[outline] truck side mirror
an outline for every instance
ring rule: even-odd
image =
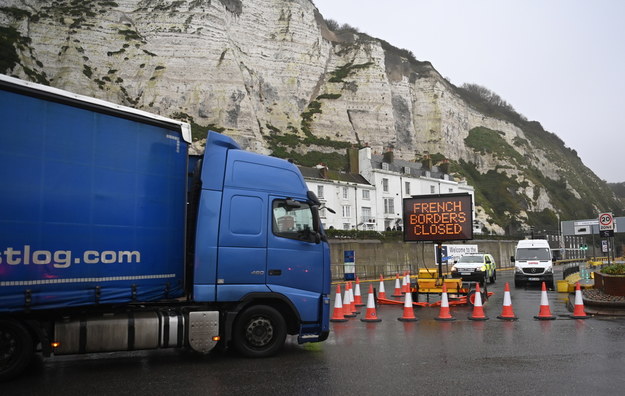
[[[515,262],[515,256],[510,256],[510,260],[511,262]]]

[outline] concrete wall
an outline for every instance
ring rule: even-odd
[[[390,276],[408,271],[415,275],[421,268],[437,269],[434,244],[428,243],[383,242],[376,240],[330,240],[332,272],[333,280],[344,279],[344,250],[355,250],[355,274],[362,279],[372,279],[379,278],[379,275]],[[509,258],[514,255],[514,250],[518,241],[514,240],[505,241],[473,240],[466,243],[478,245],[479,252],[490,253],[495,258],[498,268],[514,267]],[[447,270],[444,265],[443,270]]]

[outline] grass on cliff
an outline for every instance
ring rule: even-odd
[[[507,142],[502,136],[504,136],[503,132],[492,130],[485,127],[477,127],[470,130],[467,138],[464,139],[467,146],[472,148],[477,152],[484,154],[489,153],[502,160],[513,160],[518,164],[523,163],[524,161],[523,156],[509,144]]]

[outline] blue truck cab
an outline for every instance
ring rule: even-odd
[[[288,161],[244,151],[231,137],[209,131],[203,156],[189,156],[191,136],[189,124],[127,107],[0,75],[0,117],[4,125],[0,133],[0,341],[0,381],[21,373],[34,353],[54,355],[179,347],[207,353],[216,346],[232,347],[247,357],[273,356],[283,345],[287,335],[296,336],[299,343],[325,341],[329,333],[330,251],[319,217],[319,200],[309,191],[297,167]]]

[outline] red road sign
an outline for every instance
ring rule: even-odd
[[[613,230],[614,228],[614,222],[613,218],[612,213],[601,213],[599,216],[599,231]]]

